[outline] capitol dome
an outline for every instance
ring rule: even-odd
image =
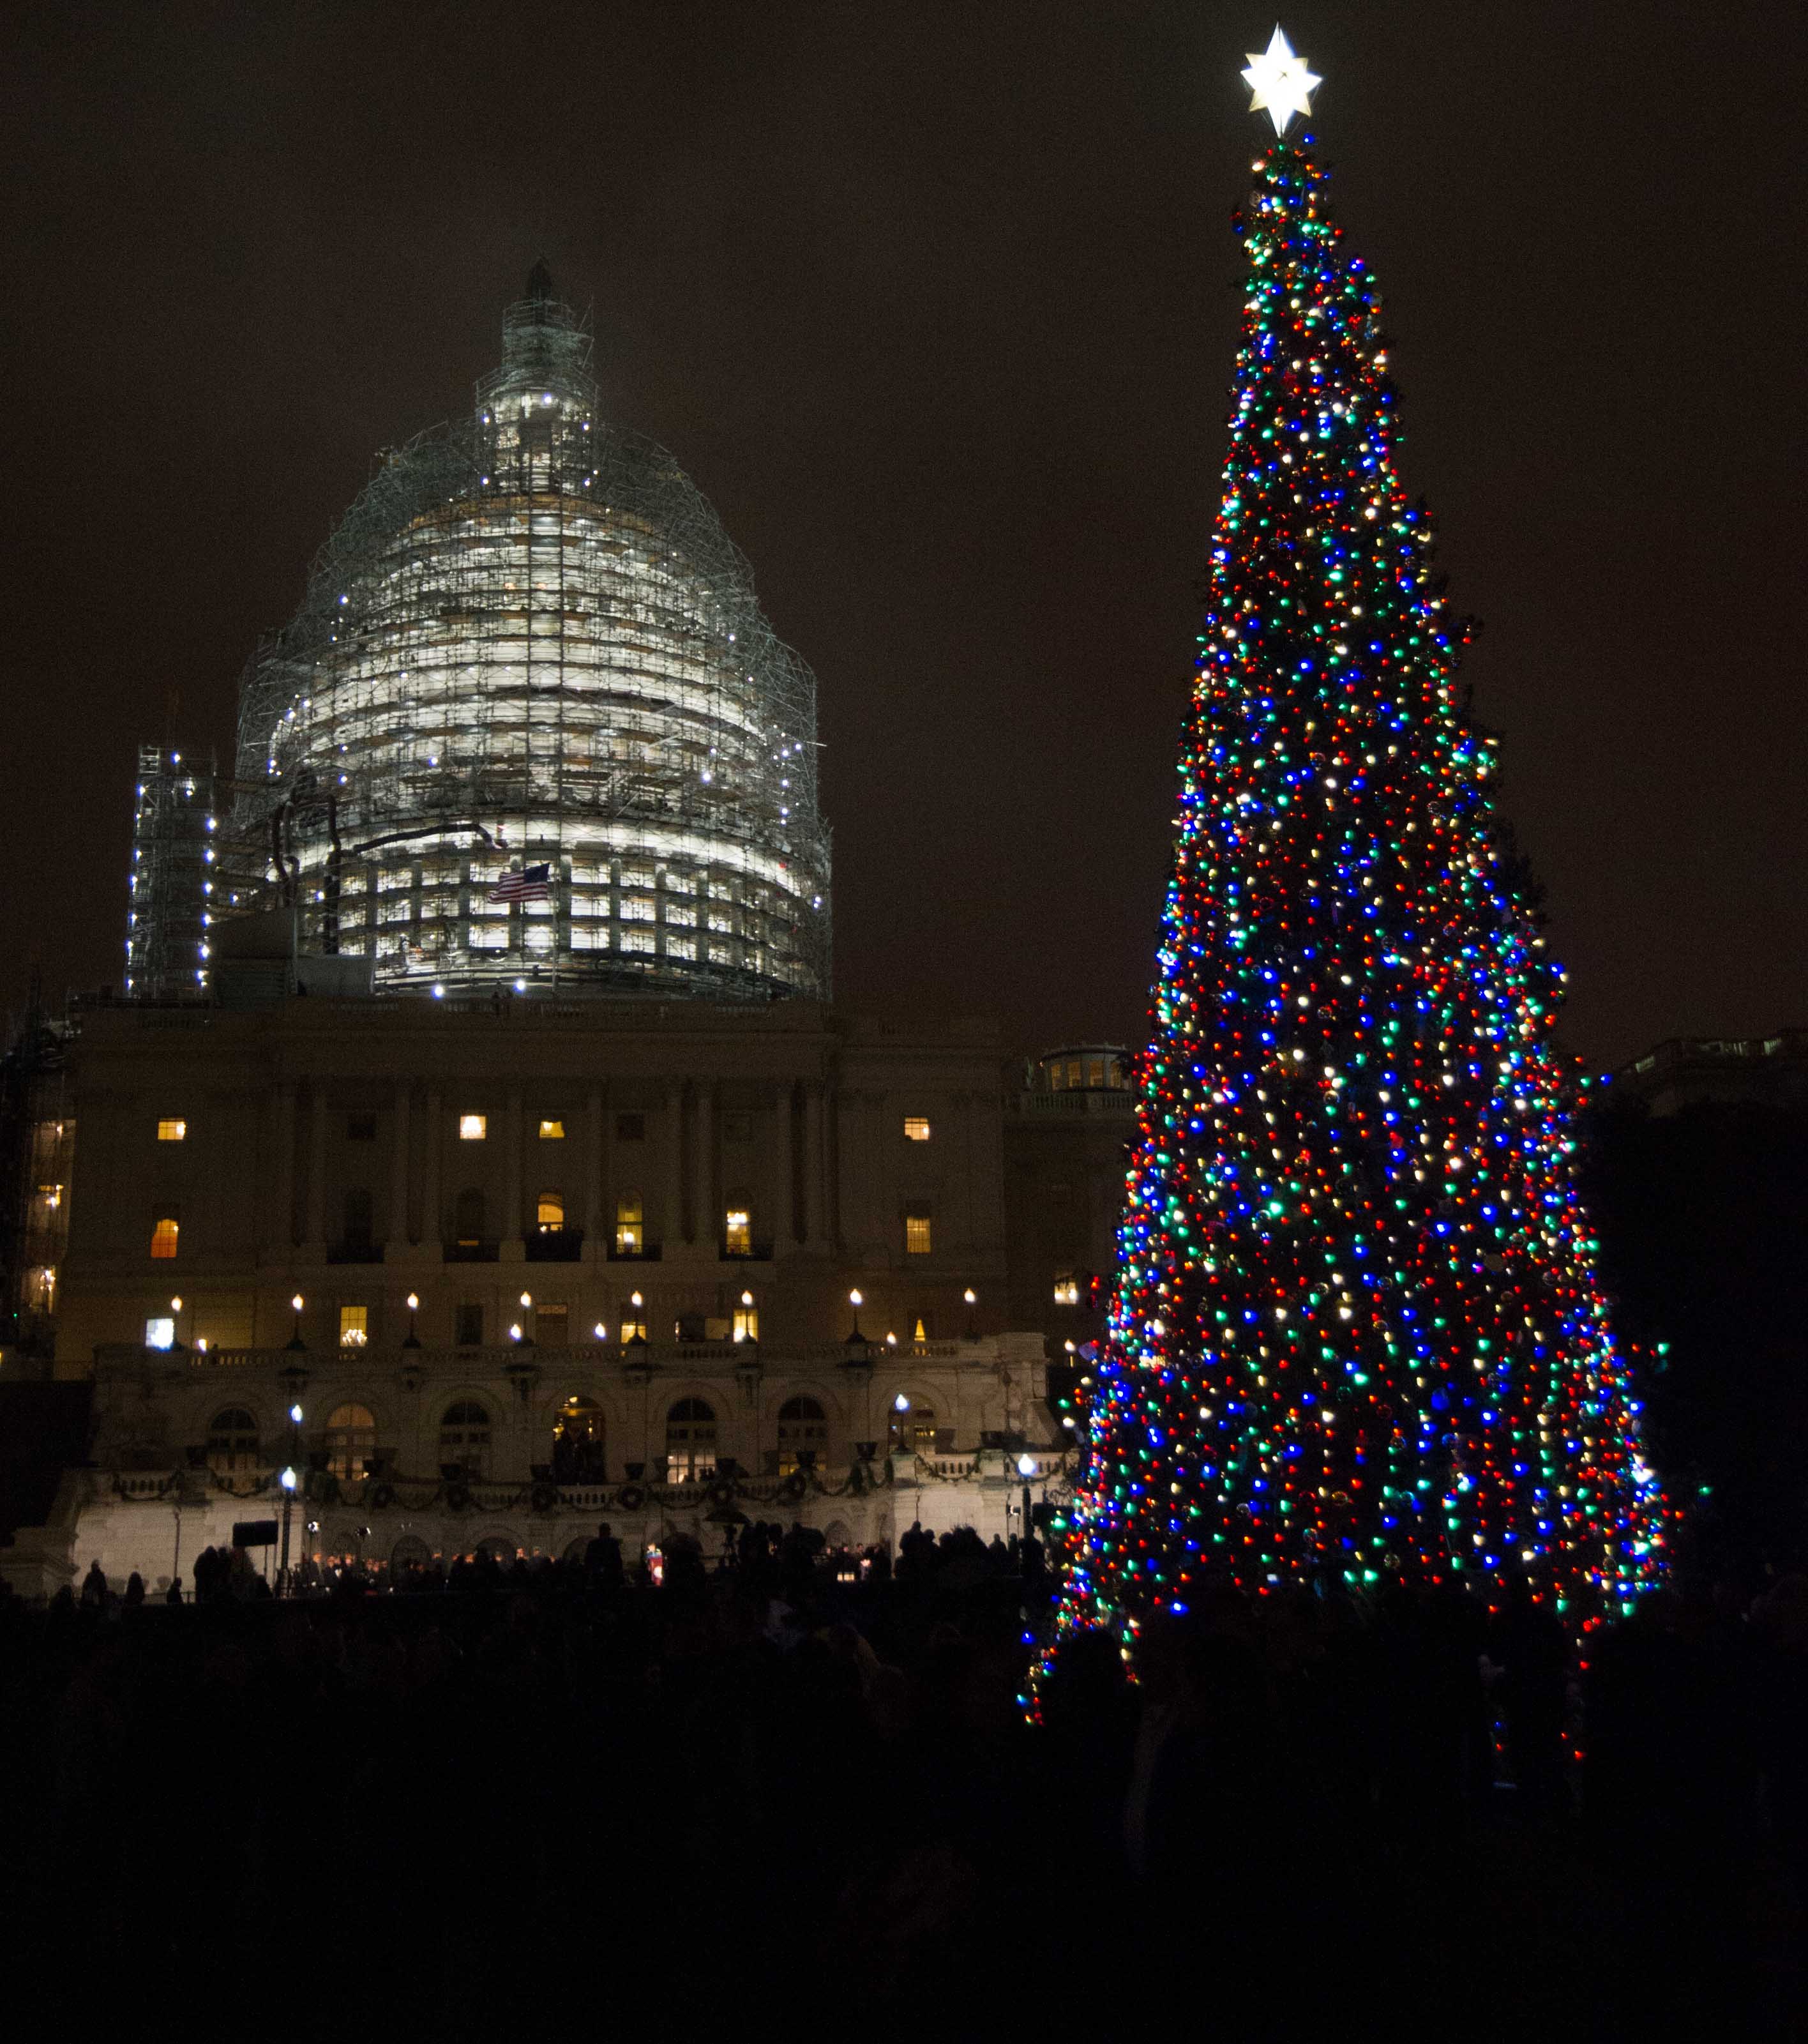
[[[472,418],[389,453],[314,563],[304,601],[290,626],[261,647],[243,682],[228,862],[213,896],[216,910],[294,905],[305,950],[370,957],[378,991],[469,990],[501,985],[753,999],[829,993],[829,840],[818,810],[814,676],[766,624],[748,567],[699,490],[662,448],[598,417],[585,326],[557,296],[543,263],[504,317],[502,365],[479,383]]]

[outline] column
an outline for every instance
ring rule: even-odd
[[[601,1239],[604,1148],[604,1105],[601,1089],[593,1086],[587,1093],[585,1111],[582,1220],[585,1245],[593,1254],[597,1253]]]
[[[412,1239],[409,1221],[410,1086],[405,1080],[397,1084],[394,1108],[389,1220],[386,1250],[393,1257],[399,1257]]]
[[[296,1089],[293,1082],[285,1082],[277,1089],[273,1142],[273,1188],[270,1232],[275,1262],[287,1263],[292,1254],[294,1241],[295,1148],[296,1134]]]
[[[306,1220],[303,1248],[305,1253],[324,1260],[326,1239],[325,1182],[327,1142],[326,1088],[324,1081],[316,1080],[311,1086],[309,1171],[306,1193]]]
[[[424,1247],[433,1255],[441,1254],[443,1236],[440,1189],[440,1151],[443,1120],[441,1093],[436,1088],[430,1088],[426,1094],[422,1146],[422,1183],[420,1238]]]
[[[663,1112],[666,1123],[666,1181],[663,1190],[662,1219],[665,1236],[674,1243],[689,1239],[685,1225],[684,1149],[684,1086],[682,1080],[666,1081],[663,1091]]]
[[[807,1236],[807,1223],[799,1212],[802,1188],[799,1166],[797,1091],[794,1083],[785,1085],[780,1097],[777,1130],[781,1151],[778,1179],[782,1204],[774,1235],[775,1251],[789,1247],[800,1239],[800,1229]]]
[[[503,1212],[500,1254],[502,1260],[521,1260],[525,1254],[522,1242],[524,1228],[522,1181],[523,1164],[523,1136],[520,1088],[512,1085],[507,1093],[503,1117],[504,1170]]]
[[[714,1083],[706,1080],[696,1082],[693,1134],[693,1239],[702,1247],[712,1244],[720,1223],[715,1188],[714,1152]]]
[[[804,1183],[804,1239],[812,1249],[826,1247],[824,1226],[826,1179],[823,1145],[823,1087],[820,1081],[808,1080],[804,1084],[802,1165]]]

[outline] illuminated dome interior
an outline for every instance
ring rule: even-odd
[[[814,677],[770,630],[755,600],[750,571],[697,488],[661,448],[598,419],[588,334],[539,265],[505,317],[502,366],[479,384],[472,419],[390,453],[315,562],[301,610],[250,663],[241,693],[236,796],[215,911],[297,903],[307,948],[372,957],[379,991],[512,984],[747,998],[828,994],[830,847],[817,805]]]

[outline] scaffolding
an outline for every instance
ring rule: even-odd
[[[209,982],[210,907],[217,855],[216,763],[163,745],[140,747],[126,943],[125,991],[140,999],[163,1001],[203,996]]]
[[[505,317],[502,366],[478,384],[473,417],[390,452],[316,559],[297,616],[259,649],[241,682],[237,763],[209,909],[215,915],[294,907],[303,949],[371,957],[378,991],[469,991],[505,983],[753,999],[829,993],[831,846],[818,809],[814,676],[774,635],[757,604],[750,569],[694,484],[657,444],[597,420],[589,333],[539,265]]]

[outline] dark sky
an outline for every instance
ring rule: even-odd
[[[0,892],[0,1005],[16,1005],[35,955],[52,993],[119,978],[134,745],[162,734],[171,690],[186,736],[229,752],[237,672],[259,634],[294,609],[309,559],[386,445],[464,409],[535,252],[595,318],[605,408],[674,450],[753,561],[770,616],[819,674],[825,809],[835,829],[838,995],[850,1005],[1000,1012],[1021,1042],[1140,1035],[1239,299],[1230,213],[1264,132],[1236,73],[1273,25],[1267,6],[988,0],[735,4],[56,4],[11,12],[6,47],[6,886]],[[1808,1021],[1802,612],[1804,13],[1799,8],[1350,1],[1289,7],[1284,25],[1325,83],[1315,122],[1350,243],[1379,273],[1404,398],[1406,481],[1430,498],[1454,602],[1486,621],[1468,667],[1482,717],[1505,733],[1506,802],[1547,884],[1554,939],[1572,973],[1568,1038],[1594,1061],[1617,1061],[1672,1033],[1745,1034]]]

